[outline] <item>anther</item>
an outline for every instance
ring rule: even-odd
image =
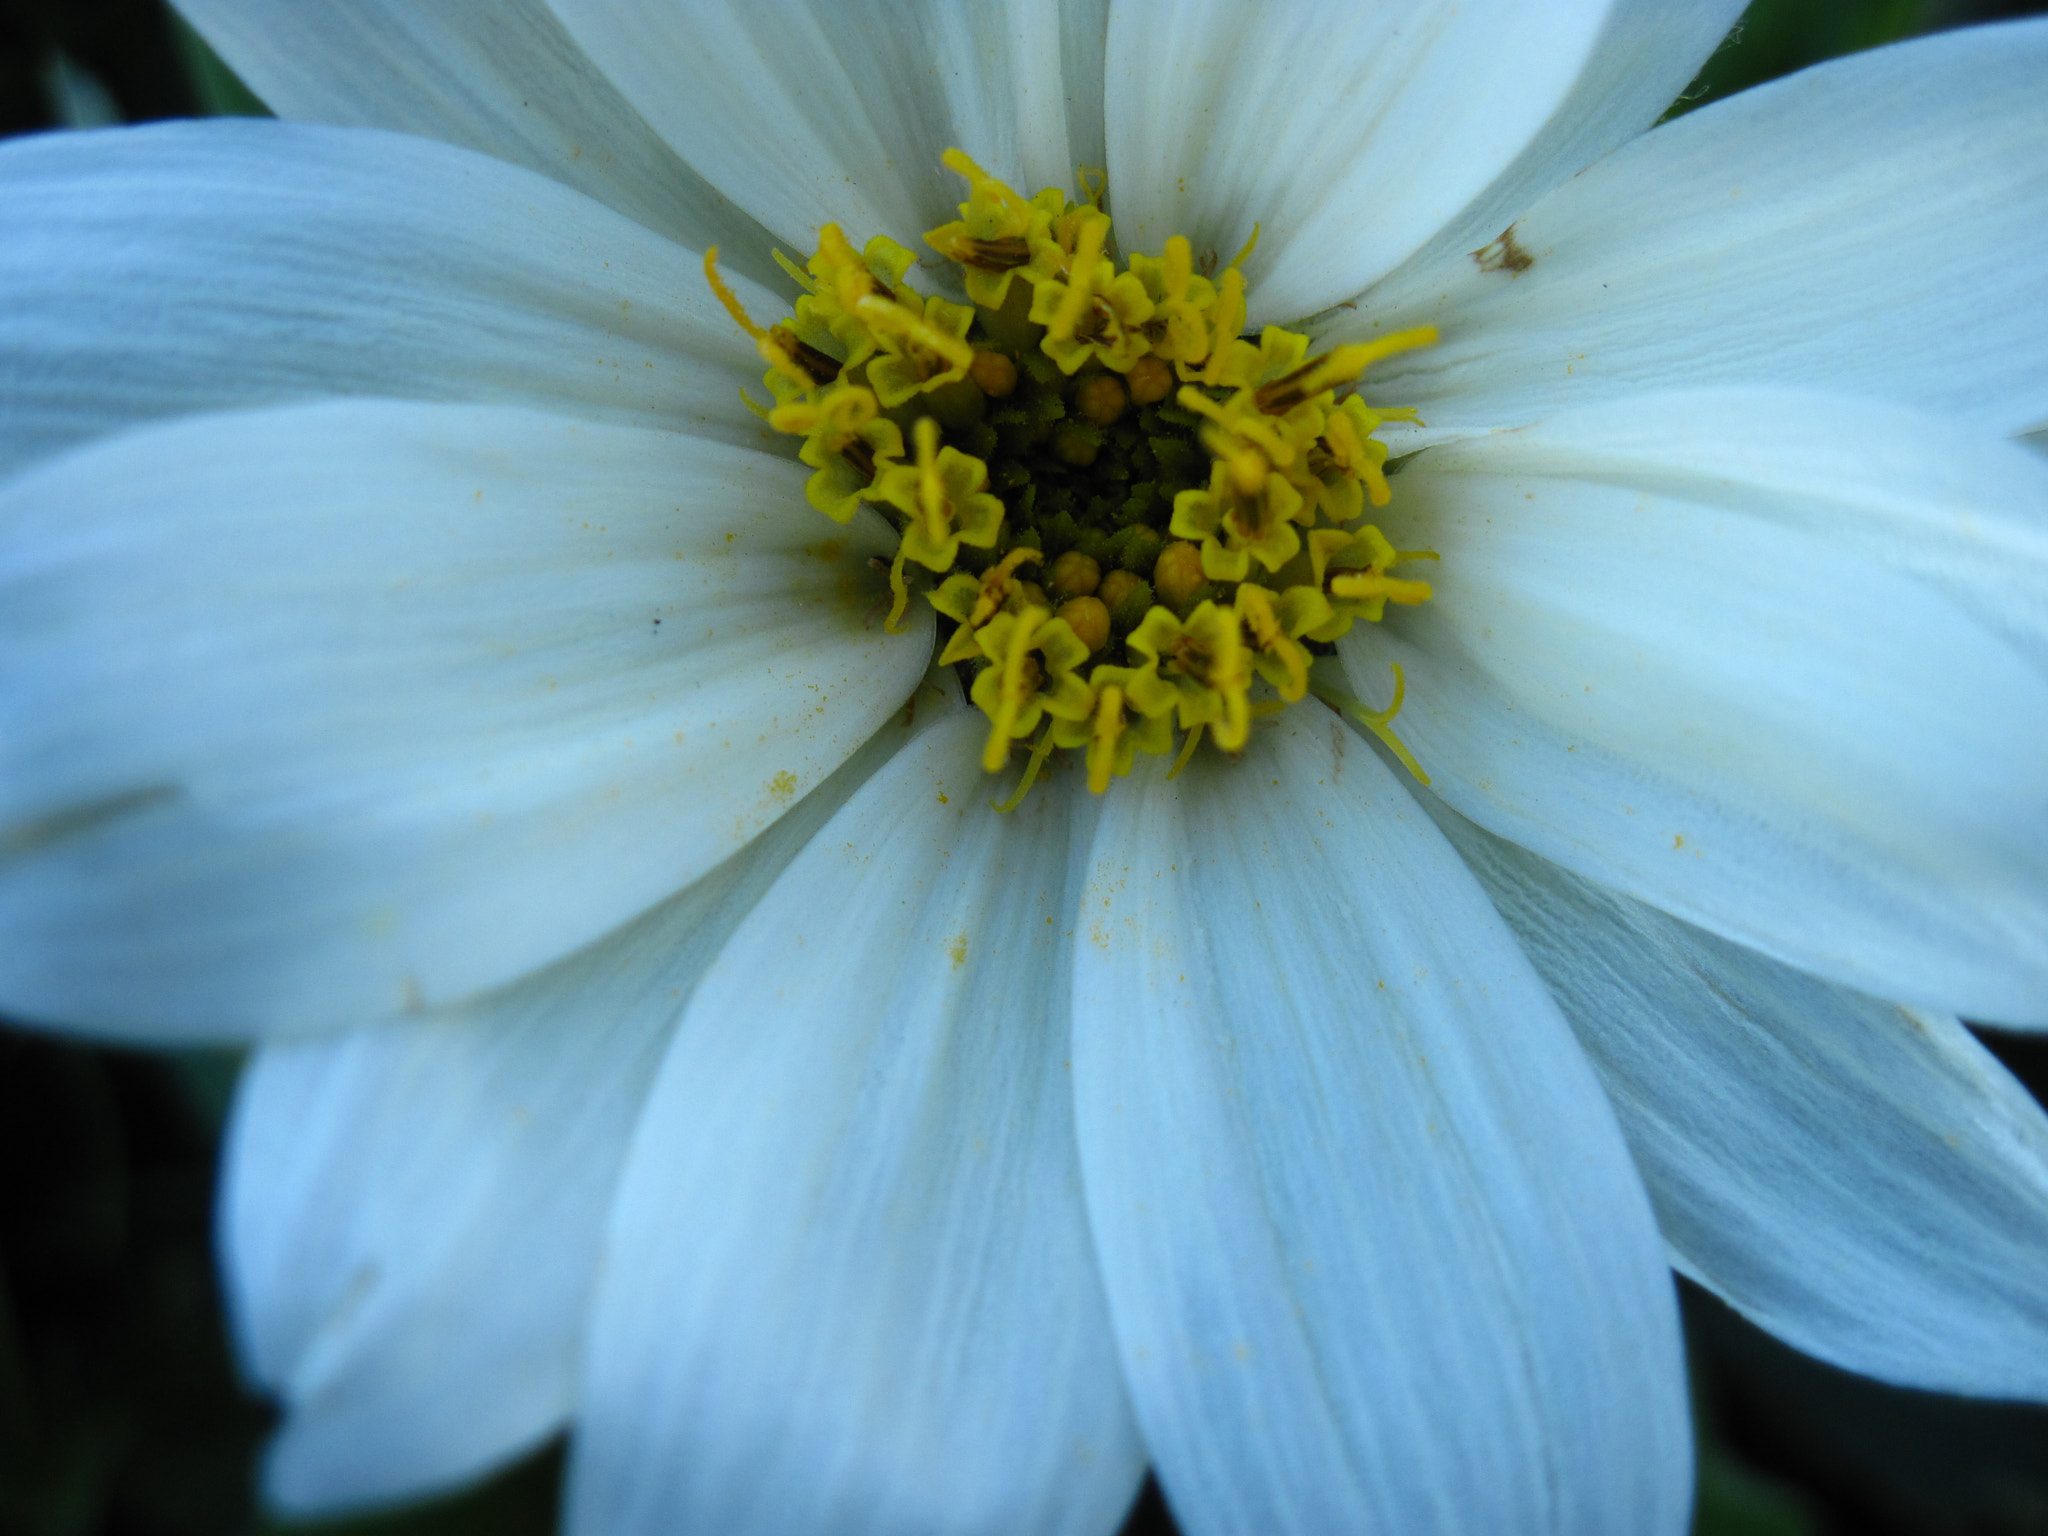
[[[1008,271],[1024,266],[1030,261],[1029,245],[1023,236],[1003,236],[990,239],[965,238],[954,243],[951,254],[956,262],[989,271]]]
[[[1262,413],[1283,414],[1301,402],[1327,389],[1354,381],[1372,363],[1403,352],[1434,344],[1439,334],[1434,326],[1422,326],[1395,333],[1373,342],[1340,347],[1307,362],[1290,373],[1259,388],[1253,397]]]
[[[805,342],[786,326],[778,325],[770,329],[767,335],[805,372],[821,384],[828,384],[836,380],[841,370],[841,362]]]

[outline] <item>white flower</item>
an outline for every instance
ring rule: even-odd
[[[129,1036],[261,1038],[233,1123],[223,1241],[247,1361],[288,1404],[269,1486],[295,1508],[413,1495],[471,1476],[573,1423],[572,1531],[1114,1530],[1149,1460],[1188,1531],[1680,1531],[1689,1511],[1689,1445],[1668,1260],[1800,1348],[1896,1382],[2005,1396],[2048,1395],[2048,1121],[1955,1020],[2048,1021],[2048,464],[2002,437],[2048,425],[2048,25],[1965,32],[1834,63],[1644,133],[1733,19],[1736,5],[1069,6],[203,3],[187,8],[256,89],[300,125],[213,123],[16,141],[0,157],[0,1002],[25,1016]],[[933,630],[868,624],[885,523],[829,527],[737,395],[760,365],[704,285],[697,252],[714,241],[757,314],[779,310],[770,245],[807,252],[821,222],[906,240],[950,216],[949,145],[1029,188],[1105,164],[1125,245],[1236,249],[1254,221],[1253,321],[1313,315],[1331,342],[1429,322],[1444,339],[1375,373],[1376,397],[1421,408],[1385,526],[1441,553],[1434,600],[1339,642],[1356,693],[1405,667],[1404,734],[1436,788],[1418,795],[1333,713],[1303,704],[1170,782],[1150,761],[1098,799],[1061,774],[1006,818],[989,812],[980,717],[919,686]]]

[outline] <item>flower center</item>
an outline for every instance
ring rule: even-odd
[[[1427,326],[1311,356],[1308,337],[1273,325],[1247,339],[1244,262],[1258,234],[1216,275],[1214,252],[1198,267],[1185,237],[1118,266],[1102,177],[1083,171],[1080,203],[1049,187],[1028,200],[953,149],[943,159],[970,187],[960,218],[924,236],[961,274],[967,304],[917,292],[905,281],[914,253],[884,236],[856,250],[834,224],[804,266],[776,257],[803,292],[791,318],[766,330],[753,323],[705,254],[706,279],[767,362],[772,408],[755,407],[775,429],[801,438],[810,504],[841,523],[870,503],[899,529],[888,628],[897,629],[917,588],[947,629],[937,663],[964,668],[971,698],[991,722],[983,765],[994,773],[1027,741],[1031,751],[1013,806],[1054,749],[1083,749],[1092,790],[1129,771],[1138,752],[1189,758],[1204,738],[1226,753],[1244,747],[1252,719],[1308,696],[1311,662],[1357,621],[1379,622],[1387,605],[1426,602],[1430,585],[1389,572],[1433,552],[1396,550],[1363,514],[1390,501],[1380,423],[1414,413],[1367,406],[1352,390],[1372,362],[1437,340]],[[1329,688],[1317,695],[1354,713],[1422,777],[1390,726],[1401,699],[1398,669],[1393,707],[1373,712]]]

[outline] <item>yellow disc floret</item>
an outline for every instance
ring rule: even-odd
[[[905,557],[941,574],[952,570],[963,544],[985,549],[995,544],[1005,512],[1001,500],[986,493],[987,465],[949,446],[941,447],[938,423],[924,416],[915,423],[916,463],[892,468],[878,480],[874,494],[906,515],[902,547]]]
[[[1089,715],[1079,720],[1054,719],[1051,729],[1054,746],[1085,749],[1088,784],[1094,793],[1106,791],[1111,777],[1128,775],[1139,752],[1159,756],[1172,752],[1172,716],[1176,693],[1152,668],[1131,668],[1106,665],[1096,668],[1090,679],[1095,702]]]
[[[1072,721],[1087,718],[1093,703],[1091,688],[1074,670],[1087,660],[1088,651],[1066,623],[1033,604],[1016,613],[1001,613],[978,633],[978,645],[989,663],[977,676],[972,691],[973,700],[993,722],[983,764],[994,772],[1007,761],[1010,741],[1032,733],[1046,713]]]
[[[1082,221],[1066,277],[1040,280],[1029,316],[1031,322],[1046,327],[1042,350],[1069,376],[1092,359],[1120,373],[1148,352],[1149,345],[1142,328],[1153,316],[1153,306],[1142,282],[1128,271],[1119,274],[1103,250],[1112,223],[1106,214],[1090,213]]]
[[[1028,201],[993,177],[957,148],[947,150],[941,163],[970,181],[969,201],[959,205],[961,219],[927,232],[926,241],[936,252],[961,266],[967,295],[976,305],[1001,311],[1019,274],[1030,284],[1065,270],[1064,254],[1052,237],[1052,222],[1065,211],[1065,199],[1053,188]]]
[[[1180,726],[1185,730],[1198,726],[1211,726],[1217,745],[1227,752],[1241,749],[1249,733],[1252,668],[1238,614],[1207,600],[1197,605],[1185,622],[1165,608],[1154,608],[1129,639],[1130,648],[1174,688]]]
[[[965,379],[975,353],[965,339],[974,317],[973,309],[932,295],[919,306],[870,294],[860,301],[855,316],[866,324],[881,353],[869,363],[868,376],[879,402],[886,408],[898,407],[916,396]]]
[[[799,439],[810,504],[842,523],[869,506],[898,530],[888,627],[895,632],[917,588],[944,620],[938,664],[959,668],[990,727],[983,764],[995,772],[1028,742],[1029,757],[1006,810],[1063,751],[1081,753],[1090,789],[1101,793],[1142,755],[1176,755],[1176,774],[1205,740],[1227,754],[1243,749],[1255,719],[1312,695],[1350,714],[1422,777],[1391,728],[1404,692],[1377,711],[1340,692],[1318,660],[1353,625],[1429,599],[1431,586],[1395,570],[1434,553],[1398,550],[1362,516],[1394,494],[1379,426],[1414,414],[1364,403],[1354,389],[1371,363],[1437,339],[1428,327],[1315,353],[1306,334],[1271,325],[1247,339],[1246,245],[1220,272],[1182,236],[1119,264],[1104,178],[1083,168],[1079,201],[1048,188],[1028,199],[955,148],[942,161],[968,183],[959,219],[927,232],[924,242],[954,267],[967,302],[911,286],[912,251],[879,235],[857,250],[838,225],[825,225],[807,262],[775,258],[800,291],[792,316],[766,329],[754,322],[706,254],[707,282],[760,352],[773,407],[754,406],[771,428]]]
[[[842,523],[850,520],[861,501],[869,496],[876,481],[901,459],[905,450],[900,427],[882,414],[873,392],[859,385],[847,385],[783,402],[768,414],[769,424],[778,430],[804,437],[799,459],[817,471],[806,484],[807,501],[815,508]]]

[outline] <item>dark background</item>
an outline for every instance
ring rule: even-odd
[[[220,1128],[238,1063],[230,1052],[149,1053],[88,1047],[0,1027],[0,1536],[211,1536],[284,1530],[254,1499],[254,1464],[273,1410],[241,1388],[227,1347],[210,1255],[211,1199]],[[2048,1411],[1889,1389],[1810,1361],[1756,1331],[1703,1293],[1682,1286],[1700,1442],[1699,1536],[2048,1536]],[[0,0],[0,133],[263,109],[158,0]],[[1676,112],[1824,58],[1948,26],[2048,9],[2048,0],[1758,0]],[[557,1445],[463,1496],[385,1516],[309,1528],[342,1536],[540,1536],[552,1531],[562,1458]],[[2048,1038],[1985,1037],[2036,1093],[2048,1092]],[[1125,1536],[1157,1536],[1173,1526],[1149,1487]]]

